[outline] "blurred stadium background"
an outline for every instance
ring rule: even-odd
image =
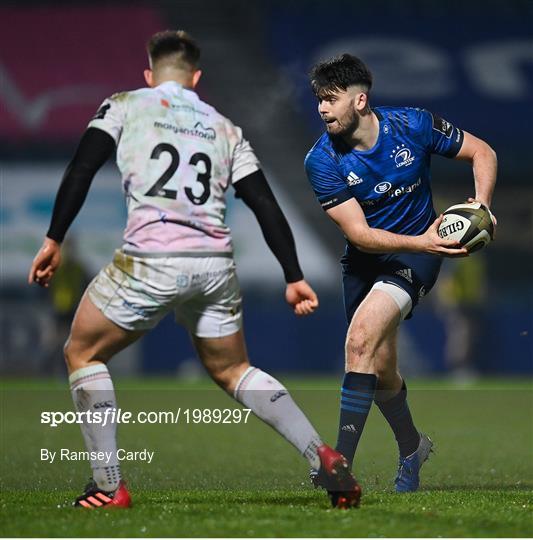
[[[70,233],[69,262],[53,289],[44,291],[25,283],[30,263],[47,229],[55,193],[78,139],[103,98],[115,92],[142,86],[146,57],[143,45],[153,32],[170,27],[189,30],[202,47],[204,74],[198,94],[243,128],[255,148],[294,230],[304,272],[321,296],[321,310],[309,319],[297,320],[284,303],[282,274],[248,209],[229,192],[228,213],[245,301],[245,325],[250,353],[255,364],[274,372],[333,373],[343,371],[344,320],[338,260],[344,247],[341,236],[319,207],[305,178],[302,159],[322,130],[306,75],[313,62],[346,50],[365,59],[376,76],[372,104],[398,104],[424,107],[488,141],[499,154],[500,173],[493,210],[500,222],[497,241],[486,250],[464,261],[445,261],[439,287],[418,308],[416,317],[402,326],[401,360],[405,373],[428,376],[454,374],[531,375],[533,371],[533,134],[533,3],[527,0],[450,2],[379,0],[366,4],[345,0],[315,1],[177,0],[141,2],[50,2],[25,0],[0,4],[0,64],[1,254],[0,373],[8,376],[63,375],[61,346],[77,297],[87,280],[109,261],[115,248],[120,246],[125,214],[118,171],[110,162],[97,176],[85,205]],[[155,331],[120,355],[112,369],[117,373],[195,375],[199,367],[185,332],[166,318]],[[468,165],[434,157],[433,186],[438,211],[474,194]]]

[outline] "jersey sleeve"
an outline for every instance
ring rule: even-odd
[[[463,131],[437,115],[426,110],[419,110],[421,133],[425,144],[430,152],[451,158],[455,157],[461,148],[463,143],[464,135]]]
[[[316,196],[322,207],[325,210],[332,208],[346,201],[353,197],[345,181],[333,160],[320,150],[313,149],[308,154],[304,163],[306,172],[308,179],[312,186]]]
[[[107,132],[118,144],[124,123],[126,112],[126,93],[113,94],[110,98],[105,99],[88,125],[88,128],[96,128]]]
[[[231,182],[234,184],[243,178],[255,172],[260,169],[260,163],[251,145],[243,136],[241,129],[232,125],[231,128],[230,142],[232,143],[231,162]]]

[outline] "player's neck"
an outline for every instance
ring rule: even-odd
[[[356,130],[349,136],[345,137],[346,143],[356,150],[360,150],[364,151],[369,150],[374,147],[377,142],[379,135],[379,121],[376,115],[371,110],[369,113],[360,117],[360,122]]]
[[[164,69],[157,72],[158,73],[154,72],[153,81],[155,87],[166,82],[174,82],[179,84],[185,88],[189,89],[193,89],[193,85],[192,78],[187,74],[180,70]]]
[[[159,78],[155,80],[154,81],[154,87],[158,86],[166,82],[174,82],[179,84],[185,88],[191,90],[193,89],[190,81],[187,81],[183,79],[180,79],[172,77],[162,77],[164,78]]]

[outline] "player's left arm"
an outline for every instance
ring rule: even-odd
[[[473,199],[469,199],[470,202],[477,201],[482,203],[490,209],[497,176],[497,156],[495,151],[484,141],[463,130],[464,137],[462,145],[454,159],[468,161],[472,164],[475,188],[475,195]],[[492,215],[494,223],[496,224],[496,219]]]
[[[242,199],[254,214],[259,224],[266,242],[272,252],[282,267],[287,285],[286,294],[286,300],[294,308],[296,315],[307,315],[315,311],[318,306],[318,299],[316,294],[305,280],[298,260],[294,238],[290,226],[273,193],[262,171],[259,169],[234,183],[236,196]]]

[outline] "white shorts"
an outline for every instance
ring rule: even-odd
[[[119,326],[128,330],[150,330],[170,311],[174,310],[176,322],[182,324],[195,336],[207,338],[222,337],[236,333],[241,327],[241,296],[233,259],[228,257],[138,257],[116,250],[113,262],[100,271],[90,284],[87,291],[90,299],[105,316]]]

